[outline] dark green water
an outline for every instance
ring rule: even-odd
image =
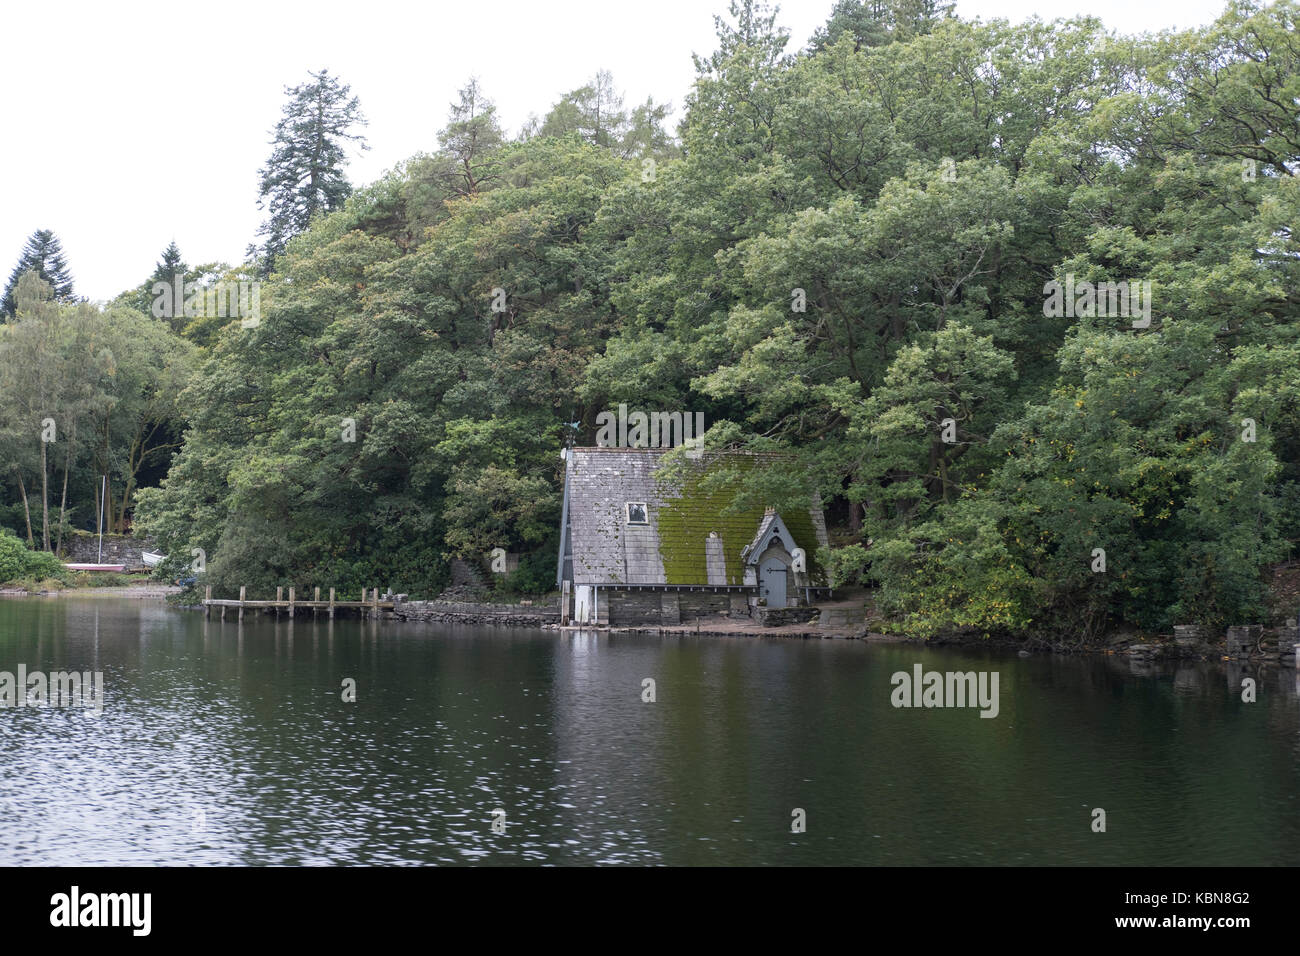
[[[1033,659],[852,642],[612,636],[337,621],[334,625],[251,618],[241,626],[135,599],[78,597],[0,600],[0,670],[101,670],[107,695],[102,715],[70,709],[0,708],[0,864],[1090,864],[1300,864],[1300,720],[1295,671],[1214,663],[1152,669],[1117,659]],[[928,670],[986,670],[999,674],[1000,713],[983,720],[975,709],[895,709],[890,676],[918,662]],[[1241,701],[1241,677],[1257,679],[1258,702]],[[1107,811],[1106,833],[1091,831],[1093,807]],[[795,808],[806,811],[806,833],[790,832]],[[657,700],[642,702],[642,679],[654,678]],[[356,680],[356,703],[341,700],[347,678]],[[493,833],[493,810],[505,810],[505,833]]]

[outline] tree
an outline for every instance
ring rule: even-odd
[[[692,54],[697,76],[694,88],[687,98],[688,114],[684,139],[688,152],[729,153],[732,164],[771,155],[773,116],[782,98],[778,87],[787,59],[783,53],[789,39],[789,32],[775,25],[776,11],[759,0],[732,0],[729,10],[733,23],[715,15],[714,19],[719,47],[707,57]]]
[[[849,410],[851,435],[871,442],[872,452],[861,473],[867,483],[857,489],[859,496],[872,494],[890,517],[908,517],[922,509],[921,504],[953,501],[964,492],[963,476],[955,466],[966,456],[978,461],[997,421],[985,408],[996,410],[1005,393],[1003,381],[1015,377],[1012,354],[997,348],[990,337],[975,336],[966,326],[954,324],[899,350],[881,384],[864,403]],[[971,476],[976,470],[967,465],[964,471]]]
[[[153,273],[147,282],[145,307],[137,310],[149,314],[153,314],[153,304],[159,293],[156,287],[161,283],[173,290],[180,288],[182,294],[178,296],[173,292],[169,301],[171,305],[171,316],[165,316],[177,332],[184,328],[185,316],[183,304],[185,284],[194,280],[195,276],[184,261],[177,245],[173,239],[164,251]]]
[[[521,131],[521,141],[536,135],[558,137],[575,133],[588,143],[607,149],[623,158],[666,157],[672,152],[672,140],[663,125],[671,110],[670,104],[657,104],[651,96],[629,112],[623,108],[623,95],[616,89],[611,72],[602,69],[586,84],[564,95],[539,124],[532,118]]]
[[[627,125],[627,115],[623,108],[623,96],[614,86],[612,74],[606,70],[600,70],[590,82],[564,95],[544,119],[540,132],[542,136],[561,136],[576,131],[590,144],[613,149],[619,145]]]
[[[119,505],[107,507],[108,530],[124,530],[122,519],[144,470],[164,460],[179,439],[177,398],[187,381],[193,347],[150,316],[121,307],[108,312],[89,302],[57,303],[46,284],[31,271],[22,276],[17,289],[18,311],[16,320],[0,328],[0,448],[22,497],[29,541],[36,542],[27,487],[40,483],[39,539],[42,550],[59,552],[80,487],[83,497],[99,497],[99,475],[109,476],[111,489],[123,482]],[[78,468],[87,450],[93,450],[93,475]],[[57,517],[51,517],[51,491],[56,499]],[[62,470],[61,487],[50,488]]]
[[[155,284],[164,283],[171,289],[179,277],[182,290],[186,282],[194,281],[200,275],[186,264],[176,243],[172,241],[164,250],[150,277],[138,287],[120,294],[112,303],[116,306],[124,306],[145,314],[152,314],[152,308],[158,294],[155,290]],[[180,308],[168,319],[178,333],[185,325],[184,309]]]
[[[180,396],[192,376],[195,347],[152,318],[125,309],[102,313],[102,333],[95,344],[101,361],[112,371],[98,400],[85,402],[84,411],[88,431],[93,432],[95,473],[109,476],[110,499],[105,502],[106,527],[123,532],[141,476],[150,466],[165,464],[180,444],[182,413]]]
[[[219,592],[244,585],[271,589],[286,582],[353,588],[384,581],[411,591],[430,589],[446,571],[445,554],[473,554],[485,541],[534,546],[559,522],[555,451],[567,421],[593,416],[573,407],[576,379],[618,320],[608,303],[606,236],[592,226],[605,190],[638,174],[608,150],[570,139],[541,138],[501,148],[501,184],[466,201],[448,203],[435,193],[404,202],[398,215],[410,221],[429,221],[426,203],[444,208],[419,244],[403,253],[397,241],[356,228],[371,213],[360,200],[314,226],[291,247],[272,282],[274,306],[257,329],[222,334],[184,400],[192,429],[163,486],[139,492],[137,518],[170,554],[186,554],[197,546],[208,553],[208,582]],[[504,311],[492,311],[496,287],[506,291]],[[269,548],[248,534],[254,527],[275,542]],[[388,195],[381,182],[367,196]]]
[[[0,348],[0,393],[11,417],[7,430],[12,436],[18,460],[28,464],[39,461],[41,548],[51,550],[49,510],[50,454],[69,446],[50,447],[61,441],[68,442],[72,423],[74,398],[65,388],[65,346],[69,331],[67,315],[54,299],[50,286],[31,269],[20,276],[15,292],[17,307],[16,320],[5,326]],[[25,483],[20,469],[18,476],[30,530],[31,519]]]
[[[73,283],[60,242],[51,230],[37,230],[29,238],[17,264],[12,271],[0,303],[0,312],[11,318],[16,314],[17,305],[16,292],[19,280],[25,272],[34,271],[40,279],[50,286],[53,300],[63,302],[75,301]]]
[[[156,266],[154,272],[150,278],[150,283],[161,282],[172,282],[176,276],[183,276],[187,273],[188,267],[184,262],[179,249],[173,239],[163,252],[162,257]]]
[[[440,178],[450,193],[461,196],[474,195],[499,182],[500,165],[496,155],[504,141],[504,135],[496,116],[496,106],[483,93],[476,77],[472,77],[466,86],[458,91],[459,101],[451,105],[447,126],[439,132],[439,139],[448,161]]]
[[[1143,120],[1155,120],[1153,129],[1143,131],[1152,142],[1142,145],[1145,152],[1181,151],[1259,164],[1275,175],[1295,175],[1300,172],[1300,51],[1300,6],[1292,0],[1266,4],[1252,0],[1232,0],[1219,20],[1210,28],[1170,38],[1167,52],[1170,62]]]
[[[810,47],[813,52],[819,52],[833,45],[846,35],[852,37],[853,49],[856,53],[866,47],[877,47],[896,41],[903,41],[931,31],[938,22],[951,16],[954,4],[951,0],[838,0],[827,23],[815,31],[810,41]]]
[[[257,233],[265,238],[260,248],[251,244],[247,254],[259,256],[261,273],[268,276],[291,238],[306,230],[315,216],[338,210],[353,190],[342,169],[346,162],[345,143],[353,142],[364,150],[369,148],[363,136],[352,131],[357,127],[366,125],[357,97],[350,95],[350,87],[325,71],[309,73],[312,81],[285,90],[289,100],[275,129],[272,155],[260,173],[258,208],[270,210],[270,216]]]
[[[853,37],[853,51],[858,52],[864,47],[882,46],[889,41],[889,31],[885,22],[887,11],[886,0],[837,0],[827,23],[817,29],[810,41],[810,46],[815,53],[835,44],[845,34]]]
[[[33,270],[22,274],[15,290],[19,319],[0,327],[0,449],[20,492],[28,545],[35,546],[29,484],[45,473],[46,447],[42,439],[42,420],[48,416],[47,359],[54,310],[50,288]]]
[[[671,103],[656,103],[652,97],[648,97],[643,103],[633,108],[621,138],[621,152],[624,156],[637,158],[650,157],[667,157],[675,151],[672,138],[664,127],[664,123],[671,112]]]

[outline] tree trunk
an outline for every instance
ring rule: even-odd
[[[932,440],[930,444],[928,465],[923,481],[923,486],[926,490],[926,496],[931,501],[939,500],[943,491],[940,485],[940,466],[943,456],[941,441]]]
[[[43,548],[46,552],[50,552],[50,540],[48,524],[48,489],[47,442],[42,441],[41,445],[42,491],[42,528]]]
[[[114,499],[111,486],[111,479],[106,481],[102,481],[102,486],[104,499],[103,504],[104,513],[103,526],[104,533],[112,533],[114,514]]]
[[[128,475],[126,479],[118,513],[118,533],[126,534],[125,516],[130,496],[134,489],[134,475]]]
[[[72,456],[73,443],[69,439],[67,453],[65,457],[65,466],[60,507],[58,531],[54,550],[56,554],[60,553],[65,525],[66,505],[68,480]]]
[[[34,542],[29,503],[21,473],[17,474],[23,504],[27,531],[27,542],[29,546],[34,546]]]

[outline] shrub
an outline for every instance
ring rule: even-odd
[[[540,596],[556,591],[555,571],[556,567],[555,551],[551,549],[539,550],[522,554],[517,570],[503,577],[494,574],[494,590],[503,595]]]
[[[31,550],[21,539],[6,529],[0,528],[0,583],[15,582],[25,580],[55,579],[61,582],[66,582],[68,575],[63,565],[55,555],[45,552]]]

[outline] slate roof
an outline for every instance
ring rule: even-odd
[[[741,551],[755,540],[766,511],[760,506],[739,514],[723,514],[731,498],[725,493],[705,492],[694,487],[699,474],[708,467],[710,456],[691,464],[695,474],[685,480],[685,487],[659,484],[654,473],[666,449],[570,448],[567,455],[564,512],[568,539],[561,545],[561,569],[566,555],[571,556],[574,585],[709,585],[705,543],[712,531],[722,539],[727,585],[744,585]],[[782,512],[783,521],[796,542],[808,552],[808,573],[813,586],[824,584],[824,574],[812,555],[816,548],[827,544],[824,518],[818,502],[812,498],[810,508]],[[627,525],[626,503],[646,502],[649,524]]]
[[[742,559],[751,564],[756,563],[764,550],[763,546],[767,541],[767,535],[772,531],[784,538],[788,536],[793,537],[785,527],[783,522],[775,511],[769,511],[764,516],[754,536],[741,552]],[[807,545],[803,545],[806,551],[810,550]]]

